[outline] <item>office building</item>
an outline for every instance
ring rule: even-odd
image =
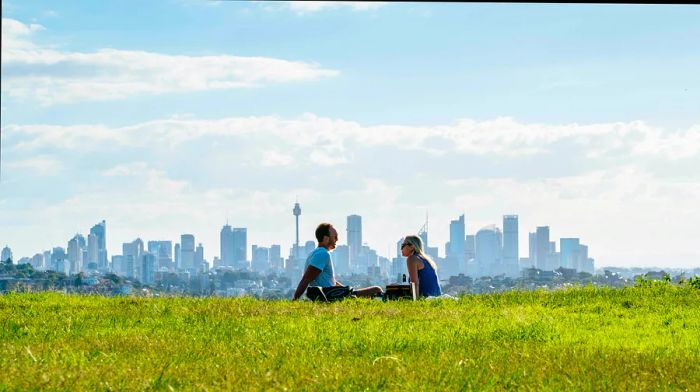
[[[536,227],[536,238],[535,265],[537,269],[544,270],[550,270],[548,260],[550,254],[551,254],[550,250],[549,227],[547,226]]]
[[[182,234],[180,244],[180,264],[179,269],[184,271],[185,270],[192,270],[195,266],[195,239],[194,235],[190,234]]]
[[[452,275],[457,275],[458,273],[466,271],[465,256],[465,243],[466,239],[465,232],[465,217],[463,213],[457,220],[452,220],[449,227],[450,237],[449,244],[446,248],[446,258],[447,264],[445,267],[446,277]]]
[[[489,225],[478,231],[475,237],[475,251],[476,255],[475,259],[476,265],[476,278],[483,276],[490,276],[498,273],[502,258],[502,236],[500,230],[494,225]]]
[[[231,227],[227,224],[222,227],[220,234],[220,245],[221,265],[233,267],[234,265],[234,247],[233,232]]]
[[[234,255],[234,267],[238,269],[245,269],[249,271],[250,267],[247,256],[247,228],[233,228],[232,235],[233,233]]]
[[[362,218],[358,215],[349,215],[347,218],[347,242],[349,249],[349,263],[352,269],[354,264],[358,263],[362,247]]]
[[[268,270],[270,265],[270,253],[269,248],[264,247],[260,247],[256,245],[252,245],[252,255],[251,266],[253,271],[260,272],[264,272]]]
[[[503,218],[503,273],[510,277],[519,277],[519,251],[518,228],[518,215],[504,215]]]
[[[9,260],[12,262],[14,261],[12,252],[9,246],[5,246],[0,253],[0,261],[5,262]]]
[[[580,258],[580,242],[579,238],[560,238],[560,264],[563,268],[579,270]]]
[[[97,242],[97,269],[105,273],[108,269],[108,257],[106,245],[106,223],[104,219],[101,222],[93,226],[90,231],[90,234],[96,236]]]
[[[67,258],[68,258],[70,274],[76,274],[83,271],[83,261],[82,257],[83,253],[78,240],[77,235],[68,241],[67,252]]]

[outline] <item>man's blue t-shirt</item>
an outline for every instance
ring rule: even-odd
[[[308,255],[305,265],[305,270],[308,266],[312,266],[322,271],[309,285],[313,286],[330,287],[335,285],[334,269],[331,254],[325,247],[318,247]]]

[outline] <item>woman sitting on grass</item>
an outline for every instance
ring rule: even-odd
[[[422,297],[441,296],[441,290],[437,273],[437,267],[434,261],[427,255],[423,252],[423,244],[421,238],[413,235],[406,236],[401,246],[402,255],[407,258],[407,267],[409,274],[410,282],[415,282],[417,294]]]

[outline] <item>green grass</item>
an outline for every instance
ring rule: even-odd
[[[406,389],[429,390],[563,390],[698,390],[700,386],[700,289],[670,285],[617,289],[582,288],[551,292],[540,291],[466,296],[457,301],[447,300],[384,303],[371,300],[352,300],[334,304],[218,298],[109,298],[45,293],[0,295],[0,390],[48,389],[53,390],[285,390],[391,390]]]

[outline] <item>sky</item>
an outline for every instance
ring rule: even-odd
[[[77,232],[86,235],[93,224],[106,219],[108,254],[120,254],[123,241],[176,240],[186,232],[203,244],[207,261],[219,255],[219,231],[224,224],[248,228],[248,244],[289,248],[294,240],[293,203],[301,203],[300,239],[309,241],[318,222],[333,222],[345,244],[346,216],[356,214],[363,216],[363,241],[385,256],[394,256],[396,243],[404,235],[415,234],[428,218],[429,246],[438,246],[443,257],[450,221],[465,213],[468,235],[492,223],[501,227],[503,214],[519,215],[520,256],[528,256],[527,233],[548,224],[552,239],[579,237],[600,266],[699,267],[700,263],[700,33],[700,5],[507,4],[485,3],[362,3],[232,2],[166,0],[158,1],[2,1],[2,41],[0,211],[0,246],[9,245],[17,258],[66,244]]]

